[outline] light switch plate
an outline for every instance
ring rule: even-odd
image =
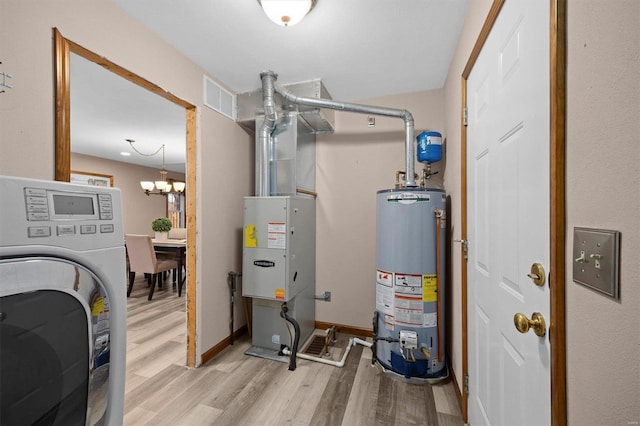
[[[573,243],[573,281],[593,289],[615,299],[619,299],[619,261],[620,231],[575,227]]]

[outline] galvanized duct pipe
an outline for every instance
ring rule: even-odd
[[[307,106],[367,114],[400,118],[404,120],[405,124],[405,158],[406,168],[405,187],[416,187],[414,165],[414,122],[412,114],[406,110],[395,109],[342,102],[318,98],[312,98],[300,97],[295,95],[275,81],[277,79],[277,75],[270,71],[261,74],[263,85],[263,92],[264,94],[265,80],[271,80],[271,84],[277,93],[281,95],[284,99],[295,104]]]
[[[262,82],[263,102],[265,116],[259,132],[259,149],[256,176],[258,180],[256,187],[256,196],[269,196],[271,187],[269,162],[271,157],[271,135],[275,127],[276,117],[275,95],[273,83],[278,76],[271,71],[265,71],[260,74]]]

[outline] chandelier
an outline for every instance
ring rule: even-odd
[[[171,193],[182,193],[185,188],[185,183],[183,182],[167,179],[167,171],[165,165],[165,146],[163,143],[160,148],[151,154],[146,154],[139,151],[134,145],[135,140],[127,139],[126,140],[134,151],[140,155],[145,156],[154,156],[161,152],[162,152],[162,168],[160,172],[160,179],[155,181],[140,181],[140,184],[147,196],[152,195],[161,195],[166,196]],[[153,192],[155,186],[157,192]]]

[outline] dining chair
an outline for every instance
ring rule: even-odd
[[[169,271],[177,268],[177,261],[173,259],[157,259],[151,237],[146,235],[125,234],[125,243],[130,262],[129,284],[126,297],[130,296],[135,278],[135,272],[149,274],[149,283],[150,287],[148,299],[151,300],[156,286],[156,283],[163,278],[158,276],[166,271]]]

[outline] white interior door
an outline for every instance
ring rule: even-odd
[[[538,425],[550,424],[550,348],[548,336],[549,310],[548,268],[549,262],[549,183],[550,93],[549,80],[549,1],[507,0],[504,5],[467,80],[468,117],[467,140],[468,235],[469,247],[468,260],[469,424]],[[541,338],[531,330],[524,335],[514,327],[514,314],[521,313],[530,318],[533,312],[539,312],[546,321],[547,333]],[[546,269],[544,286],[538,287],[527,275],[536,261]]]

